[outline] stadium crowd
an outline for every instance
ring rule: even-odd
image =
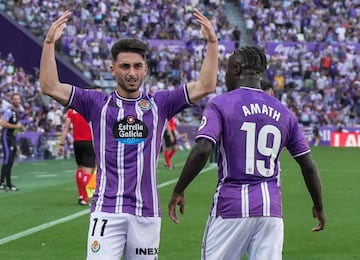
[[[339,1],[335,0],[321,1],[314,0],[292,1],[239,1],[248,35],[241,35],[260,47],[268,49],[268,43],[292,43],[266,52],[268,57],[268,79],[275,86],[276,97],[292,109],[304,126],[355,125],[360,124],[360,48],[356,47],[360,36],[360,9],[356,1]],[[113,83],[111,75],[107,72],[110,60],[109,49],[116,39],[128,37],[135,37],[145,40],[180,40],[186,42],[186,48],[159,48],[153,47],[148,58],[149,74],[144,87],[150,92],[168,88],[174,88],[186,81],[197,77],[203,54],[196,46],[201,45],[201,33],[191,20],[192,7],[199,6],[212,20],[219,39],[227,41],[237,40],[234,34],[238,27],[229,23],[224,7],[224,1],[206,1],[192,0],[170,1],[166,0],[150,1],[141,0],[103,1],[18,0],[8,1],[0,0],[0,8],[42,40],[52,21],[63,11],[69,9],[73,11],[73,15],[67,26],[59,48],[82,73],[96,83],[105,82]],[[16,66],[11,53],[0,55],[0,78],[1,112],[8,104],[9,96],[14,92],[20,92],[23,98],[23,122],[27,130],[44,132],[49,139],[58,133],[63,117],[62,107],[40,94],[37,75],[28,74],[20,67]],[[197,124],[208,99],[204,99],[200,105],[179,115],[179,122],[183,124]],[[215,95],[222,93],[225,89],[225,61],[227,54],[224,48],[219,48],[219,62],[218,85]]]
[[[267,52],[269,60],[268,65],[268,78],[275,85],[276,95],[283,103],[291,108],[298,117],[300,122],[305,126],[312,125],[322,126],[329,125],[353,125],[359,123],[360,109],[360,48],[358,40],[360,36],[360,10],[358,1],[344,1],[336,0],[320,1],[316,0],[294,1],[255,1],[239,1],[245,21],[248,37],[252,39],[257,45],[267,49],[267,43],[271,42],[280,43],[294,43],[289,45],[277,45],[283,47],[277,48],[271,53]]]
[[[241,6],[244,17],[246,21],[248,31],[259,46],[271,41],[282,42],[304,41],[311,42],[328,42],[326,43],[338,42],[357,43],[360,35],[360,18],[359,1],[345,0],[329,0],[323,1],[317,0],[289,1],[291,0],[273,1],[265,0],[259,1],[244,0],[238,1]]]

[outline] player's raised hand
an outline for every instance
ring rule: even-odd
[[[325,219],[325,215],[323,211],[324,210],[317,210],[314,206],[312,210],[313,216],[313,217],[318,219],[319,221],[319,222],[316,226],[312,228],[312,231],[316,231],[315,232],[323,230],[325,227],[326,220]]]
[[[203,35],[208,42],[215,42],[217,41],[217,37],[212,24],[209,19],[204,16],[198,9],[194,8],[193,16],[197,19],[195,20],[201,24],[201,30]]]
[[[183,214],[184,212],[185,201],[184,194],[179,194],[174,192],[170,201],[168,205],[168,213],[170,218],[174,223],[179,224],[180,222],[176,214],[176,206],[179,205],[180,207],[180,213]]]
[[[71,15],[71,12],[69,11],[65,11],[57,20],[52,23],[50,27],[46,37],[45,40],[46,43],[51,44],[49,43],[54,43],[60,38],[65,27],[66,23]]]

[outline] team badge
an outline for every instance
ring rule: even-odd
[[[143,99],[142,99],[138,102],[138,106],[143,110],[147,110],[151,109],[152,104],[151,103],[150,101]]]
[[[100,243],[96,240],[92,243],[91,248],[92,252],[97,253],[100,249]]]

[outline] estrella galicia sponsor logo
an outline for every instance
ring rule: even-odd
[[[124,144],[133,145],[140,144],[138,143],[144,142],[145,139],[148,135],[148,129],[144,122],[138,119],[137,119],[133,116],[127,116],[127,117],[121,120],[114,125],[113,130],[113,134],[117,141],[118,141]]]
[[[136,255],[158,255],[158,250],[160,249],[156,248],[135,248],[135,251]]]
[[[99,252],[100,248],[100,243],[99,242],[95,240],[92,244],[91,247],[92,252],[95,253]]]
[[[142,99],[138,102],[138,106],[143,110],[150,110],[152,106],[151,102],[147,100],[143,99]]]

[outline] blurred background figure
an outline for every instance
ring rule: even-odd
[[[86,187],[91,178],[93,173],[94,173],[96,164],[95,153],[93,149],[92,135],[91,130],[88,123],[78,112],[73,109],[69,109],[66,115],[64,126],[62,132],[60,139],[59,152],[60,155],[64,155],[65,140],[67,135],[70,130],[70,126],[72,125],[73,139],[73,144],[75,159],[77,166],[75,177],[77,187],[78,191],[78,205],[89,205],[89,201],[88,194]],[[99,88],[94,87],[95,90],[99,90]]]
[[[177,150],[177,145],[176,128],[176,124],[175,117],[172,117],[169,121],[166,129],[164,135],[164,152],[165,166],[170,169],[174,169],[175,168],[171,161]]]
[[[12,168],[16,154],[17,150],[16,135],[16,131],[22,129],[23,125],[19,121],[19,110],[21,102],[21,96],[17,93],[11,94],[11,105],[4,113],[1,118],[2,134],[1,138],[2,140],[3,154],[4,152],[3,163],[1,173],[0,188],[1,190],[10,191],[18,191],[18,188],[12,184],[11,175]]]
[[[261,80],[261,89],[266,92],[270,95],[273,96],[275,96],[274,88],[272,84],[267,80]]]

